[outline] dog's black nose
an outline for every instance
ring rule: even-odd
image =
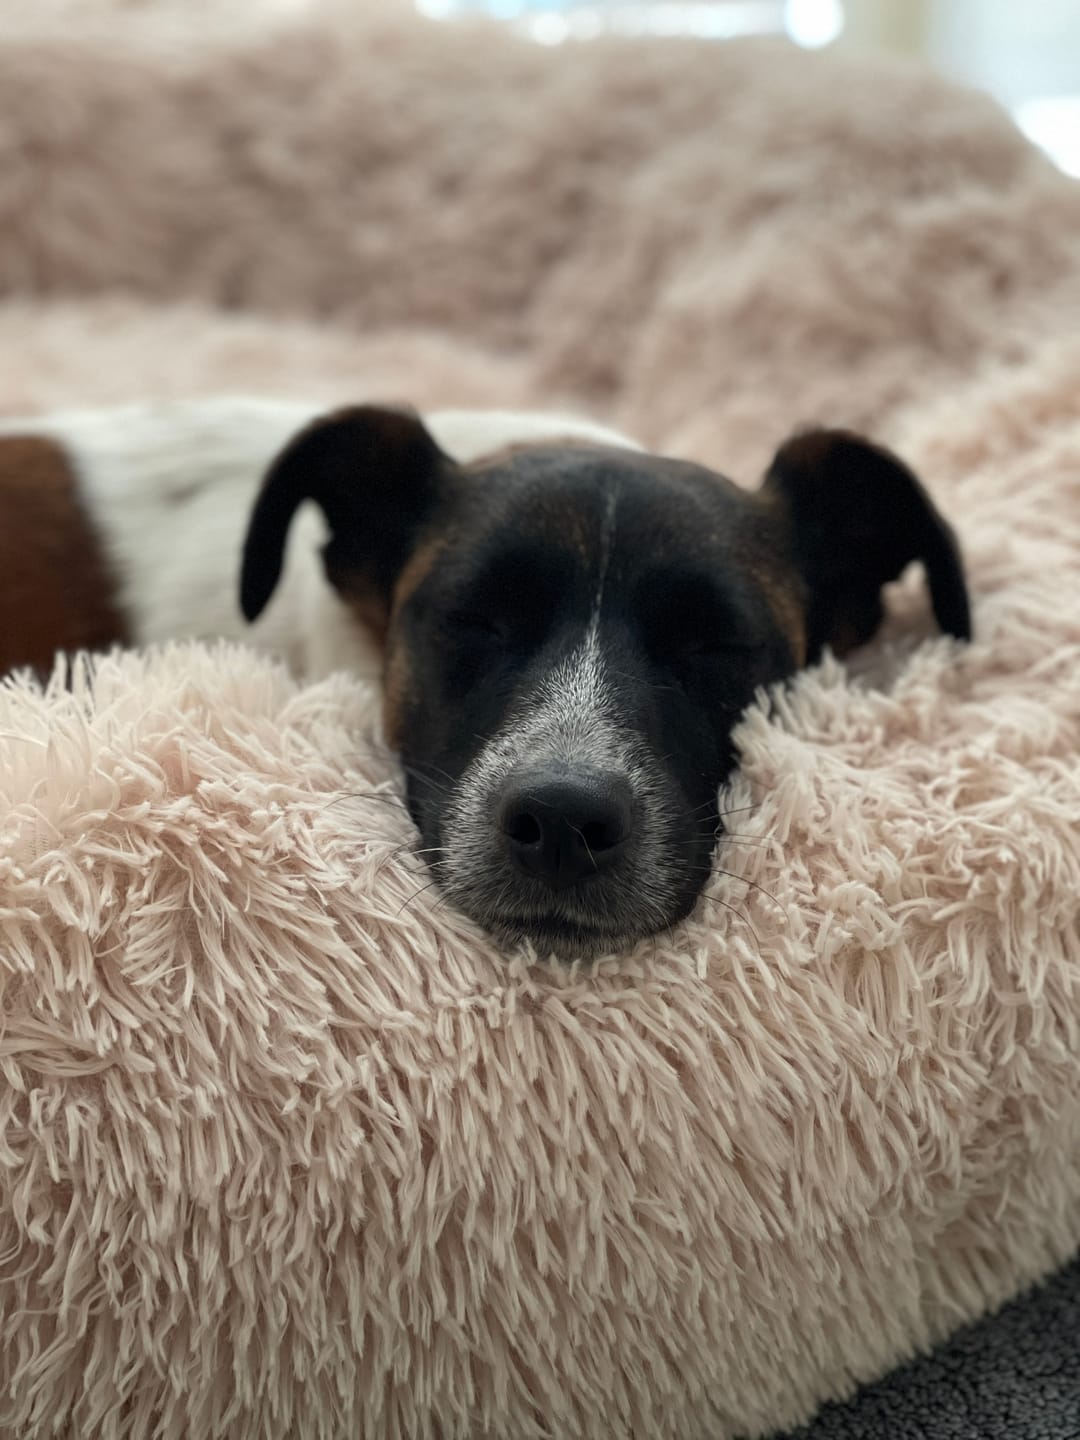
[[[546,768],[514,774],[507,783],[499,800],[497,820],[516,868],[557,887],[573,884],[609,867],[623,853],[632,830],[632,792],[628,781],[621,775],[588,769]]]

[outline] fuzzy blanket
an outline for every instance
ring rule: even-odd
[[[990,103],[912,71],[762,45],[617,44],[544,51],[493,33],[442,30],[374,9],[362,22],[330,19],[260,41],[221,35],[179,52],[144,32],[86,39],[25,33],[0,49],[0,404],[6,411],[229,388],[450,404],[574,404],[653,443],[753,479],[783,431],[810,420],[868,427],[915,462],[959,531],[969,562],[978,638],[966,650],[924,634],[916,578],[894,587],[885,634],[846,670],[831,660],[755,706],[741,729],[743,767],[724,804],[743,813],[704,903],[680,929],[585,970],[502,954],[426,890],[368,693],[344,677],[303,689],[265,657],[195,646],[108,659],[44,690],[20,680],[0,690],[0,1434],[87,1437],[728,1437],[789,1425],[1009,1297],[1080,1245],[1080,492],[1080,191],[1028,148]]]

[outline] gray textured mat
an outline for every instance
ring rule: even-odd
[[[848,1402],[828,1405],[811,1425],[789,1434],[786,1440],[1080,1440],[1080,1260],[1074,1261],[1044,1285],[1013,1302],[992,1317],[961,1331],[944,1345],[872,1385],[864,1387]]]

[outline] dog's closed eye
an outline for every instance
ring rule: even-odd
[[[650,580],[641,590],[639,602],[649,649],[658,663],[676,665],[680,663],[704,663],[762,647],[760,631],[733,600],[722,592],[711,579],[682,576],[666,576]]]
[[[722,661],[735,654],[752,652],[761,648],[760,642],[731,636],[717,637],[695,639],[689,638],[676,648],[675,653],[676,658],[703,664],[713,661]]]
[[[453,609],[445,616],[445,627],[449,637],[472,643],[477,643],[489,646],[506,646],[512,639],[512,628],[507,616],[481,610],[479,609]]]

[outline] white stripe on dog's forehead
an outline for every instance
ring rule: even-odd
[[[541,746],[553,741],[557,748],[552,757],[570,762],[611,766],[617,763],[619,749],[611,722],[611,702],[600,639],[600,625],[605,587],[614,545],[617,494],[613,489],[607,496],[601,528],[593,606],[587,622],[582,644],[557,666],[541,687],[539,705],[527,728]],[[557,753],[562,745],[569,753]]]
[[[485,744],[463,774],[458,791],[458,809],[467,809],[519,765],[557,763],[625,774],[633,763],[624,728],[618,725],[601,640],[601,623],[605,588],[614,546],[618,494],[613,490],[606,496],[597,549],[596,578],[591,611],[584,617],[580,643],[553,666],[530,692],[519,697],[502,729]]]
[[[560,662],[542,684],[533,715],[526,721],[525,730],[541,753],[550,745],[553,758],[578,761],[583,750],[593,750],[596,729],[605,729],[610,718],[611,698],[606,681],[606,669],[599,639],[598,613],[593,612],[583,644]]]
[[[593,611],[590,622],[590,633],[594,633],[598,626],[604,591],[614,545],[618,494],[613,488],[606,497],[605,512],[601,529],[599,552],[597,586],[595,594]]]

